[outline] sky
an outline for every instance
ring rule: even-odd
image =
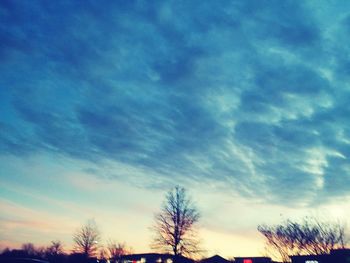
[[[256,229],[259,224],[276,224],[288,218],[296,219],[311,215],[327,220],[338,220],[347,224],[350,217],[350,45],[350,1],[279,1],[275,0],[213,1],[90,1],[39,1],[1,0],[0,6],[0,249],[9,246],[15,248],[26,242],[32,242],[37,245],[47,245],[52,240],[61,240],[68,251],[73,246],[72,235],[86,221],[93,218],[101,231],[104,242],[109,239],[125,242],[136,252],[148,252],[152,234],[150,228],[168,190],[177,185],[185,186],[201,213],[199,225],[201,239],[208,256],[218,253],[224,257],[264,255],[264,241]]]

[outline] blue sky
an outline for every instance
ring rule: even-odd
[[[0,1],[0,147],[1,183],[0,204],[3,212],[0,218],[1,246],[16,246],[25,241],[44,243],[58,238],[71,245],[71,231],[90,218],[94,218],[104,232],[126,241],[137,251],[147,251],[150,234],[148,228],[166,190],[177,184],[185,185],[201,208],[203,217],[201,229],[208,250],[226,255],[236,255],[246,253],[259,254],[263,246],[255,227],[264,221],[275,222],[285,217],[324,213],[338,219],[348,218],[350,181],[350,106],[349,63],[350,2],[344,1],[96,1]]]

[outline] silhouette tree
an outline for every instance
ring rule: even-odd
[[[305,217],[300,223],[289,220],[287,220],[281,224],[273,226],[261,225],[258,226],[258,230],[266,239],[266,244],[271,253],[277,253],[284,262],[289,262],[290,260],[289,255],[320,254],[329,253],[331,249],[338,248],[344,248],[346,243],[345,238],[345,231],[344,227],[338,223],[326,222],[320,222],[315,218]]]
[[[104,262],[105,262],[111,258],[108,248],[102,247],[100,247],[98,251],[98,259]]]
[[[47,256],[57,256],[63,254],[63,246],[61,242],[59,241],[51,241],[51,245],[50,245],[46,248],[46,252]]]
[[[9,247],[5,247],[1,253],[2,257],[4,255],[9,255],[11,253],[11,249]]]
[[[123,255],[129,254],[129,250],[126,248],[126,244],[124,243],[119,243],[113,240],[109,240],[107,244],[107,249],[110,255],[111,259],[118,261]]]
[[[35,247],[33,243],[25,243],[21,245],[21,250],[13,250],[14,253],[18,253],[22,255],[21,257],[30,258],[34,258],[41,259],[45,258],[45,247]]]
[[[100,233],[94,220],[89,220],[88,222],[76,231],[73,237],[74,242],[75,244],[74,251],[80,253],[84,254],[86,257],[90,257],[95,256],[98,249],[98,243],[100,240]]]
[[[62,243],[59,241],[51,241],[51,244],[45,248],[45,259],[47,260],[51,263],[59,263],[63,262],[66,255],[64,254],[63,247]]]
[[[1,253],[1,257],[14,258],[33,258],[33,256],[29,256],[23,249],[15,249],[5,248],[5,250]]]
[[[36,248],[35,247],[33,243],[25,243],[23,244],[22,244],[21,248],[27,256],[36,256],[37,254]]]
[[[175,256],[175,261],[178,256],[192,256],[200,251],[195,227],[197,222],[199,221],[200,215],[194,204],[184,188],[177,186],[175,188],[169,191],[166,195],[165,201],[163,204],[159,213],[155,215],[155,225],[151,228],[155,234],[151,247],[154,249],[161,250],[164,252],[171,253]]]

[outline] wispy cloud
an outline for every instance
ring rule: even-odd
[[[2,108],[6,114],[0,121],[0,148],[3,155],[29,156],[35,153],[49,152],[97,163],[102,161],[121,163],[139,171],[149,171],[154,175],[153,179],[143,178],[156,185],[159,178],[168,184],[173,180],[221,182],[246,197],[263,199],[273,203],[310,204],[321,198],[326,201],[333,197],[347,195],[350,185],[348,158],[350,153],[348,70],[347,55],[350,47],[343,44],[348,42],[349,16],[340,3],[322,3],[329,6],[321,8],[317,2],[273,1],[221,1],[217,3],[157,1],[153,3],[138,1],[107,1],[103,6],[92,1],[51,3],[1,1],[1,14],[0,79]],[[130,172],[123,178],[135,182],[140,179]],[[98,175],[104,174],[102,166],[92,171]],[[335,19],[330,13],[337,11]]]

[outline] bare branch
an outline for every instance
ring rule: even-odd
[[[187,194],[185,189],[177,186],[166,194],[166,199],[159,213],[155,215],[155,225],[151,228],[155,234],[151,248],[174,254],[175,256],[180,255],[192,256],[193,255],[200,251],[196,233],[194,230],[197,222],[199,221],[200,216],[198,211]]]
[[[94,220],[89,220],[87,223],[77,230],[73,237],[74,242],[75,244],[74,251],[77,252],[81,253],[87,256],[88,257],[95,256],[96,253],[98,248],[98,243],[100,240],[100,234],[96,224]]]
[[[316,255],[329,253],[332,249],[345,247],[345,232],[344,227],[338,223],[321,222],[314,218],[305,217],[300,223],[287,220],[280,225],[272,226],[262,225],[258,226],[258,230],[266,239],[266,246],[272,250],[277,251],[284,263],[285,262],[289,262],[289,255],[297,255],[316,254]]]

